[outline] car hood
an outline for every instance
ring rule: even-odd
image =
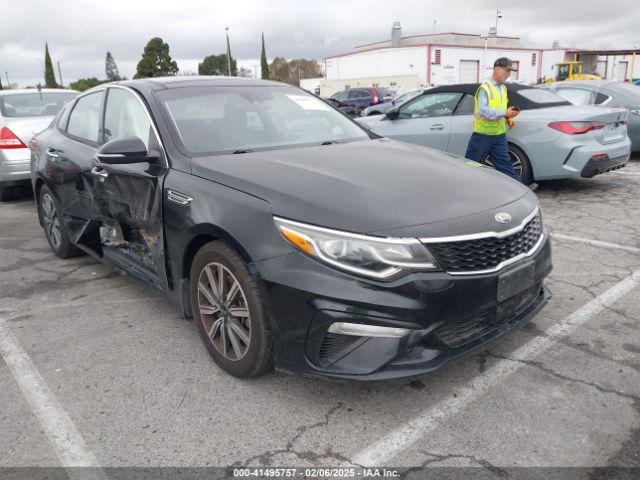
[[[269,202],[274,215],[312,224],[353,232],[366,233],[446,221],[493,209],[512,202],[526,195],[529,190],[506,176],[487,168],[470,165],[463,159],[426,148],[402,143],[387,139],[379,139],[330,145],[194,158],[191,165],[193,174],[250,194]]]

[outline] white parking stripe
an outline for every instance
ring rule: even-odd
[[[7,325],[5,320],[0,317],[0,353],[50,441],[57,456],[63,467],[90,467],[99,468],[99,464],[87,446],[82,436],[39,372],[29,356],[19,344]],[[91,472],[85,471],[85,475],[91,473],[90,478],[107,478],[102,471],[91,470]]]
[[[354,464],[366,466],[379,466],[387,463],[398,454],[468,406],[524,365],[517,360],[529,360],[536,357],[556,343],[560,338],[570,334],[593,317],[612,305],[620,298],[636,287],[640,282],[640,269],[603,293],[549,329],[544,337],[538,336],[511,353],[509,357],[517,361],[500,360],[482,375],[477,377],[460,390],[456,390],[457,397],[444,400],[434,405],[419,416],[358,453],[353,458]]]
[[[640,248],[631,246],[617,244],[608,242],[577,237],[561,234],[552,233],[550,237],[562,240],[573,241],[588,244],[593,246],[600,247],[618,249],[624,250],[635,253],[640,253]]]

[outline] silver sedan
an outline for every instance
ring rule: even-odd
[[[631,143],[627,134],[626,122],[627,112],[623,109],[572,105],[567,101],[551,92],[535,88],[508,84],[510,105],[519,107],[522,111],[516,119],[516,125],[507,135],[511,160],[517,172],[526,184],[541,180],[581,177],[589,177],[623,167],[629,160]],[[432,89],[398,107],[390,109],[384,115],[361,117],[356,120],[377,134],[398,140],[423,145],[464,157],[472,131],[474,103],[474,95],[478,84],[464,84],[438,87]]]
[[[540,86],[561,96],[575,105],[593,105],[607,107],[620,107],[629,110],[628,123],[628,134],[632,143],[632,150],[636,152],[640,151],[640,86],[620,82],[603,80],[585,81],[571,81],[557,82]]]
[[[78,92],[73,90],[51,89],[17,89],[0,91],[0,201],[5,201],[11,199],[13,195],[13,187],[30,184],[30,152],[28,145],[33,135],[46,128],[63,105],[77,96]]]

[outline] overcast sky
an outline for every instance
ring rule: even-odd
[[[325,56],[350,51],[355,45],[389,38],[392,21],[401,21],[404,35],[431,33],[435,26],[436,32],[486,33],[495,22],[496,8],[504,13],[498,27],[499,34],[522,37],[522,46],[549,48],[555,39],[562,45],[578,48],[623,48],[640,47],[640,0],[595,1],[585,0],[510,0],[391,0],[236,0],[232,1],[196,0],[165,1],[159,0],[84,0],[80,1],[0,0],[5,17],[0,28],[0,72],[4,84],[6,70],[11,82],[24,86],[36,83],[42,79],[44,43],[48,42],[54,64],[60,61],[64,83],[83,77],[104,78],[104,60],[106,51],[111,51],[122,75],[132,77],[145,44],[152,37],[159,36],[170,45],[170,52],[182,72],[197,72],[197,64],[205,55],[225,52],[225,27],[229,26],[232,54],[242,65],[250,69],[259,64],[260,32],[264,31],[269,60],[276,56],[322,59],[321,42],[323,38]]]

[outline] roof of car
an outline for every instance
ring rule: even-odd
[[[69,89],[61,89],[43,88],[39,90],[35,88],[28,88],[24,89],[10,89],[0,90],[0,95],[11,95],[15,94],[36,93],[40,92],[43,93],[79,93],[78,91]]]
[[[480,84],[481,83],[467,83],[469,84],[464,84],[444,85],[435,87],[429,90],[429,92],[448,91],[459,92],[464,93],[475,94]],[[508,91],[516,91],[534,88],[529,86],[513,83],[507,83],[506,86]]]
[[[153,90],[158,90],[194,86],[263,86],[269,85],[274,86],[290,86],[280,82],[240,77],[214,76],[171,76],[169,77],[158,77],[114,82],[114,84],[134,87],[142,84]]]

